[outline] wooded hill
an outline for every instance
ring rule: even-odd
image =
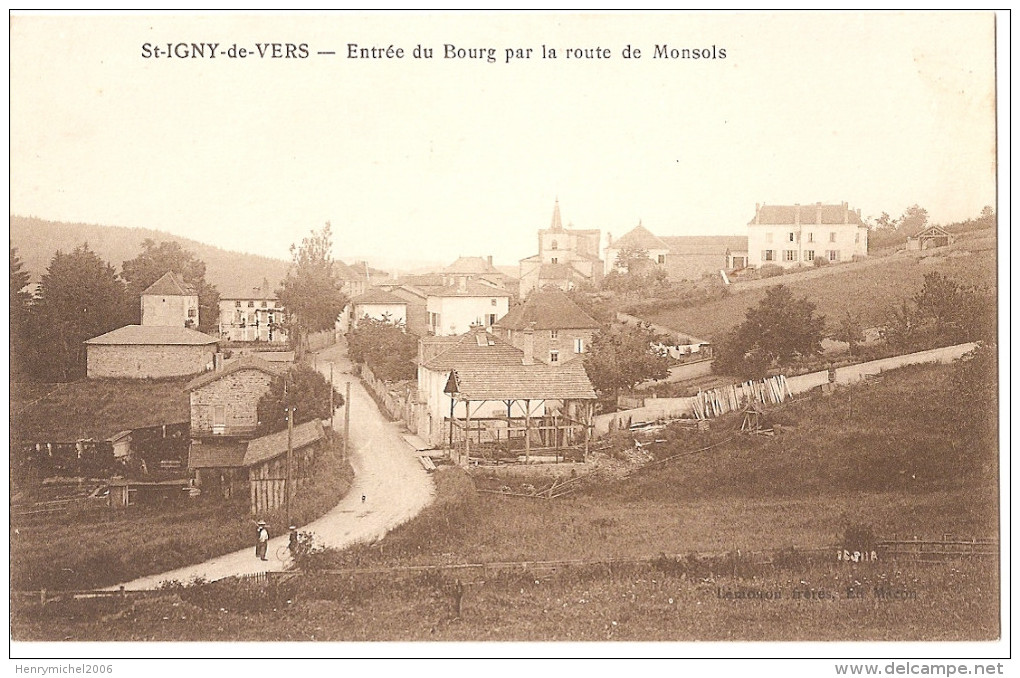
[[[217,288],[222,296],[248,294],[252,287],[260,287],[265,279],[274,290],[285,276],[289,265],[288,261],[226,250],[158,230],[48,221],[32,217],[10,216],[10,239],[24,263],[33,283],[38,282],[47,269],[55,252],[60,250],[66,253],[87,242],[90,248],[120,271],[123,262],[138,256],[144,239],[150,238],[156,242],[175,241],[206,263],[206,279]]]

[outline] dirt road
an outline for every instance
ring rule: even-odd
[[[301,532],[314,532],[316,542],[332,548],[341,548],[363,541],[374,541],[385,535],[387,531],[413,517],[430,502],[433,496],[433,483],[419,462],[413,447],[400,436],[403,430],[400,424],[387,421],[357,378],[351,374],[344,345],[338,345],[321,351],[316,358],[316,366],[328,379],[331,360],[334,366],[334,382],[341,393],[345,392],[347,381],[351,382],[351,415],[349,455],[356,474],[351,490],[339,504],[319,519],[299,528]],[[260,561],[254,557],[254,546],[198,564],[124,583],[126,590],[155,589],[164,581],[190,582],[197,578],[212,580],[232,576],[285,569],[291,562],[285,551],[288,535],[279,535],[269,540],[268,561]],[[338,410],[334,423],[336,429],[343,432],[343,410]]]

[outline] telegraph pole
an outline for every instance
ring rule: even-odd
[[[334,402],[333,369],[333,364],[331,360],[330,365],[330,375],[329,382],[330,386],[329,391],[330,423],[330,430],[332,435],[334,420]]]
[[[348,445],[350,425],[350,414],[351,384],[349,378],[346,383],[345,412],[343,450],[344,460],[346,460],[348,455]]]
[[[291,505],[292,485],[293,481],[292,474],[293,441],[293,423],[294,409],[290,390],[286,389],[288,435],[287,440],[286,476],[285,483],[285,521],[288,526],[291,524]]]

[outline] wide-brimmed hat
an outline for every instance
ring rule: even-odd
[[[290,525],[289,528],[291,530],[296,530],[297,528],[298,527],[294,525]]]
[[[260,521],[257,522],[258,527],[259,526],[265,526],[266,524],[265,522],[260,520]]]

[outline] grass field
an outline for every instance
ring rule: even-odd
[[[908,299],[921,288],[925,273],[938,271],[966,285],[996,286],[996,264],[995,239],[987,236],[967,239],[947,249],[947,256],[929,256],[922,258],[906,255],[882,258],[881,262],[866,267],[850,264],[843,271],[841,266],[826,267],[826,275],[804,279],[795,274],[770,279],[773,283],[787,285],[797,297],[804,296],[816,304],[818,313],[827,317],[828,328],[832,330],[845,311],[860,316],[865,327],[881,325],[888,310],[903,300]],[[758,303],[765,296],[765,287],[737,291],[724,298],[696,306],[672,309],[649,315],[643,319],[717,342],[730,330],[743,321],[746,310]]]
[[[57,515],[22,518],[11,524],[10,544],[11,587],[16,590],[60,589],[81,590],[103,587],[199,562],[253,545],[254,524],[248,513],[248,499],[246,495],[228,503],[210,495],[172,505],[135,505],[122,510],[99,507]],[[292,509],[297,524],[304,524],[320,516],[338,503],[349,487],[354,474],[350,466],[333,449],[321,456],[314,484],[307,491],[296,495]],[[272,535],[284,534],[288,529],[281,514],[266,517]]]
[[[491,477],[449,467],[436,473],[437,501],[378,543],[312,555],[302,563],[310,569],[554,560],[597,560],[813,547],[834,547],[848,529],[865,525],[881,537],[998,536],[997,456],[994,413],[979,417],[958,401],[957,366],[918,366],[887,373],[880,382],[795,401],[767,413],[783,430],[772,438],[735,435],[736,418],[715,420],[709,433],[669,428],[653,448],[659,458],[718,445],[625,477],[616,472],[593,473],[578,493],[554,501],[478,493],[475,485],[537,483],[533,475]],[[15,639],[204,640],[887,640],[978,640],[998,637],[998,562],[955,561],[934,566],[888,562],[838,563],[831,558],[731,571],[724,567],[655,565],[569,570],[546,578],[504,574],[467,584],[460,617],[455,614],[455,585],[450,575],[432,574],[368,580],[310,574],[269,595],[240,583],[221,582],[171,593],[159,599],[18,607],[11,620]],[[778,599],[736,600],[720,594],[741,589],[780,592]],[[881,586],[914,593],[910,597],[891,599],[873,595]],[[850,587],[871,592],[860,599],[846,595]],[[985,397],[996,385],[984,382]]]

